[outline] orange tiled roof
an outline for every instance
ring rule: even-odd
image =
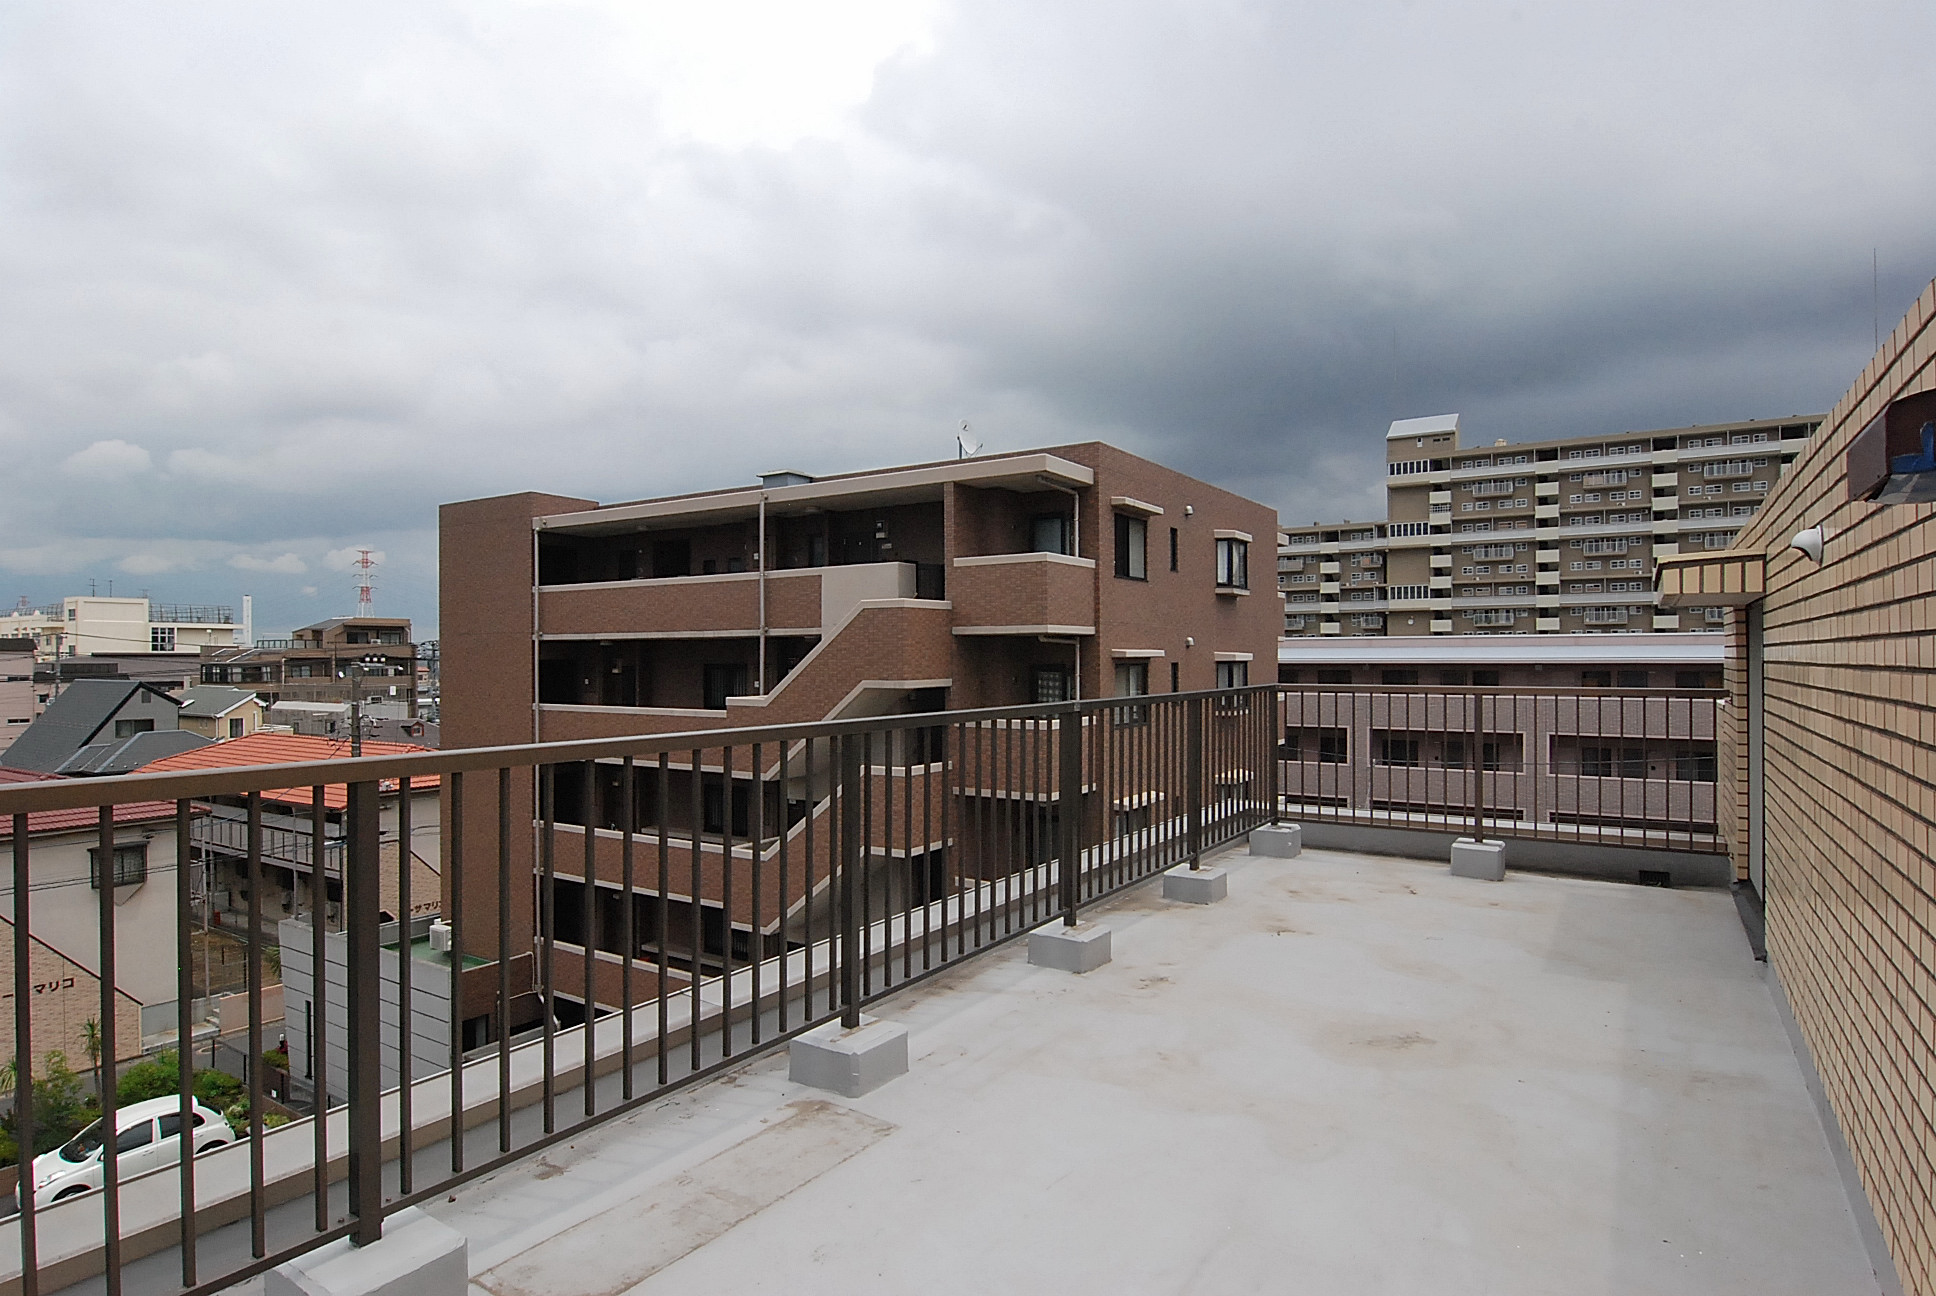
[[[272,765],[342,759],[350,757],[349,740],[297,734],[259,732],[214,743],[149,763],[139,772],[152,773]],[[365,740],[361,746],[364,756],[389,756],[433,751],[417,744]],[[312,788],[305,786],[263,791],[263,800],[293,805],[310,806],[313,800]],[[347,807],[347,787],[339,783],[324,788],[324,806],[329,809],[341,810]],[[412,790],[429,790],[441,782],[436,776],[413,777]],[[394,778],[380,781],[381,790],[395,792],[398,783]]]

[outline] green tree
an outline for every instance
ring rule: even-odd
[[[102,1067],[104,1044],[100,1021],[95,1017],[89,1017],[82,1026],[84,1048],[88,1055],[94,1074],[96,1095],[104,1092]]]

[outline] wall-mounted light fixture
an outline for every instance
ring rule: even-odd
[[[1819,525],[1797,532],[1792,539],[1789,547],[1799,551],[1818,564],[1823,561],[1824,548],[1827,537],[1827,528]]]

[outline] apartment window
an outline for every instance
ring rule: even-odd
[[[1137,697],[1149,694],[1148,664],[1142,661],[1126,661],[1115,664],[1115,695],[1119,697]],[[1127,724],[1140,724],[1148,719],[1148,708],[1139,706],[1118,708],[1115,714],[1117,722]]]
[[[1638,689],[1643,689],[1649,686],[1649,672],[1642,670],[1621,670],[1616,673],[1616,686],[1621,688]]]
[[[1283,753],[1288,759],[1315,760],[1322,763],[1343,764],[1348,760],[1348,732],[1340,726],[1308,729],[1289,728],[1286,732]],[[1314,745],[1309,742],[1311,738],[1315,739]]]
[[[155,721],[150,718],[142,719],[119,719],[114,722],[114,735],[116,739],[130,738],[140,733],[151,732],[155,730]]]
[[[1072,676],[1069,668],[1057,665],[1035,666],[1032,672],[1031,702],[1035,704],[1052,704],[1071,700],[1072,690]]]
[[[1381,683],[1386,685],[1403,686],[1417,685],[1419,681],[1419,672],[1414,669],[1384,669],[1381,674]]]
[[[172,626],[151,626],[151,651],[171,653],[176,650],[176,628]]]
[[[1114,515],[1115,541],[1115,575],[1120,579],[1147,580],[1146,558],[1147,524],[1142,518],[1119,513]]]
[[[1215,687],[1219,689],[1229,689],[1246,687],[1249,682],[1248,677],[1249,663],[1242,661],[1224,661],[1215,663]]]
[[[1170,527],[1169,532],[1169,570],[1175,572],[1179,570],[1179,535],[1177,527]]]
[[[145,842],[115,846],[113,853],[113,887],[139,884],[145,881],[147,874],[147,846]],[[88,852],[91,889],[100,890],[100,850],[92,847]]]
[[[748,669],[744,663],[716,663],[703,666],[703,694],[702,705],[705,709],[720,710],[726,708],[726,699],[730,696],[742,696],[748,693]]]
[[[1216,583],[1218,587],[1248,589],[1247,559],[1248,542],[1233,538],[1221,538],[1216,541],[1216,554],[1217,562]]]
[[[1180,663],[1170,662],[1170,691],[1174,693],[1179,692]]]
[[[1378,764],[1410,767],[1419,765],[1420,742],[1417,738],[1382,736],[1378,740]]]
[[[1072,553],[1070,518],[1062,513],[1034,516],[1031,526],[1031,549],[1036,552],[1067,554]]]
[[[1352,676],[1349,668],[1318,668],[1317,673],[1317,683],[1321,684],[1342,685],[1348,685],[1352,683]]]
[[[1482,687],[1498,687],[1500,683],[1500,672],[1495,669],[1475,669],[1472,673],[1472,685]]]
[[[1712,747],[1687,747],[1677,749],[1674,758],[1675,779],[1681,781],[1704,782],[1713,783],[1716,779],[1716,753]]]
[[[1612,688],[1612,672],[1602,670],[1588,670],[1581,672],[1581,686],[1588,688]]]
[[[227,725],[227,731],[230,738],[245,736],[245,719],[240,717],[229,718]]]
[[[1583,776],[1594,777],[1643,778],[1648,774],[1644,748],[1618,748],[1607,746],[1583,746],[1580,750],[1580,771]]]

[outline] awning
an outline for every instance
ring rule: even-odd
[[[1659,605],[1672,608],[1707,606],[1745,606],[1761,598],[1765,591],[1765,554],[1759,550],[1729,549],[1706,553],[1679,554],[1656,559],[1656,592]]]

